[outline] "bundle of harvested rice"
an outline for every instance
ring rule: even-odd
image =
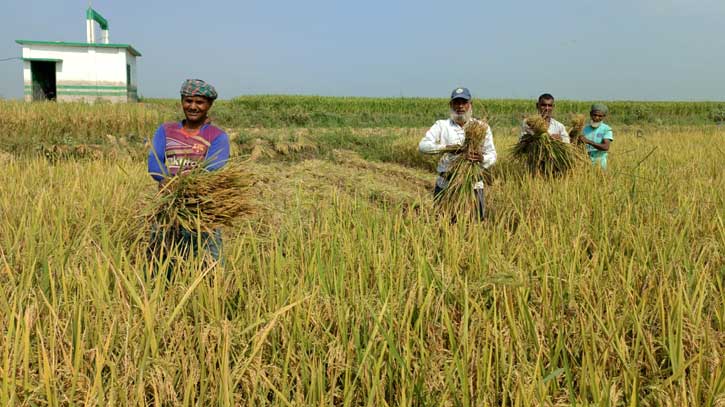
[[[249,190],[253,182],[251,175],[244,165],[239,163],[229,163],[217,171],[208,171],[202,167],[196,168],[181,175],[169,178],[152,203],[150,212],[147,219],[157,225],[161,230],[177,230],[181,228],[192,231],[210,232],[223,225],[231,226],[236,219],[254,213],[254,206]]]
[[[444,212],[459,219],[467,218],[472,220],[478,215],[479,211],[477,198],[474,193],[474,186],[490,177],[488,170],[484,169],[480,162],[472,161],[467,158],[468,153],[477,153],[482,154],[484,141],[488,130],[488,125],[484,120],[474,119],[464,125],[465,135],[464,144],[459,148],[447,150],[445,152],[459,153],[451,163],[449,171],[448,186],[435,197],[436,202]]]
[[[576,166],[582,159],[580,152],[569,144],[553,139],[548,133],[548,125],[545,119],[537,115],[529,117],[524,121],[531,131],[523,136],[519,142],[512,148],[512,155],[513,159],[525,165],[532,173],[544,175],[556,175],[564,173]]]
[[[574,114],[571,118],[571,125],[568,131],[569,136],[572,144],[579,145],[584,144],[579,140],[579,136],[582,135],[582,131],[585,125],[586,119],[585,115],[581,114]]]
[[[275,158],[279,156],[285,156],[289,158],[295,158],[303,155],[308,156],[315,156],[320,147],[313,141],[302,135],[297,135],[288,139],[263,139],[259,138],[255,139],[241,147],[243,152],[249,152],[251,161],[263,159]]]

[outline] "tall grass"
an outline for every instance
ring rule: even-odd
[[[493,128],[504,174],[487,191],[489,220],[477,225],[440,223],[431,199],[433,174],[390,163],[368,161],[350,152],[334,151],[331,158],[251,164],[260,181],[256,187],[265,208],[241,227],[225,231],[225,268],[206,268],[201,260],[175,265],[171,281],[153,276],[156,266],[116,237],[133,215],[136,202],[156,190],[141,163],[129,159],[49,162],[35,157],[0,161],[0,291],[0,405],[403,405],[519,405],[722,405],[725,388],[724,220],[725,184],[722,168],[721,130],[657,131],[650,134],[618,133],[607,174],[593,167],[549,182],[528,176],[510,165],[506,152],[516,139]]]

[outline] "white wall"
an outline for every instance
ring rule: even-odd
[[[131,69],[131,80],[130,87],[136,91],[133,95],[129,93],[129,102],[133,96],[137,102],[138,94],[138,81],[136,57],[126,50],[126,64],[130,65]]]
[[[78,47],[72,47],[41,45],[23,46],[23,58],[62,59],[56,80],[60,83],[85,83],[92,82],[102,84],[126,85],[126,49],[122,48]]]
[[[105,99],[116,101],[126,101],[126,64],[131,65],[131,87],[138,88],[136,64],[136,58],[125,48],[83,47],[37,44],[23,45],[23,58],[34,59],[58,59],[63,61],[56,63],[56,79],[59,100],[94,100],[101,96]],[[25,85],[30,85],[32,80],[31,75],[30,62],[25,60],[23,76]],[[108,97],[103,96],[106,92]]]

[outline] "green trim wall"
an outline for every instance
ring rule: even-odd
[[[129,93],[126,86],[100,85],[68,85],[56,84],[56,96],[62,96],[66,95],[71,96],[96,96],[100,97],[107,96],[125,96]],[[24,84],[24,95],[32,95],[32,85]]]
[[[57,89],[80,90],[124,90],[128,87],[124,86],[104,85],[61,85],[57,85]]]
[[[96,96],[100,97],[107,96],[126,96],[128,92],[124,91],[105,92],[91,91],[74,91],[58,90],[57,93],[58,96],[63,96],[67,95],[72,96]]]

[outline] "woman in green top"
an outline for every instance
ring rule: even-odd
[[[580,135],[580,141],[586,144],[588,153],[592,163],[600,165],[602,169],[607,169],[607,158],[610,145],[613,140],[612,128],[603,122],[608,113],[608,109],[606,105],[599,103],[595,103],[590,110],[590,122],[583,130],[582,135]]]

